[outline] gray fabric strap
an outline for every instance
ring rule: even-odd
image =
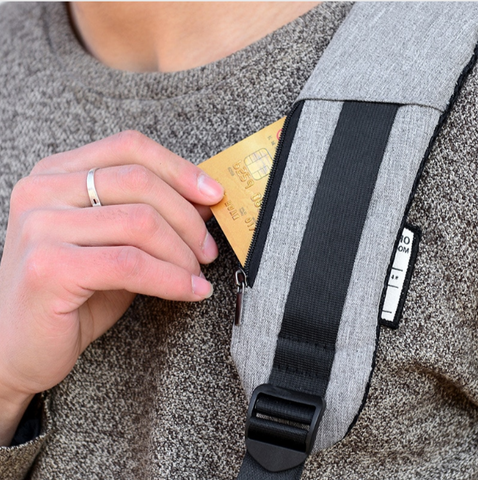
[[[269,385],[280,388],[259,387],[251,401],[246,427],[246,443],[249,455],[265,469],[279,472],[288,471],[291,479],[297,476],[296,468],[302,465],[313,446],[316,433],[324,407],[323,397],[326,391],[334,358],[337,335],[344,303],[361,234],[387,142],[399,105],[359,102],[345,102],[326,159],[302,242],[292,281],[276,348],[273,368],[269,380]],[[249,461],[247,471],[255,471],[255,462]],[[282,135],[287,139],[293,133],[287,127]]]
[[[397,113],[377,178],[358,248],[344,305],[335,347],[336,351],[325,396],[327,407],[320,425],[315,445],[316,450],[329,447],[343,438],[360,411],[371,374],[377,338],[377,319],[381,293],[393,247],[421,163],[440,117],[454,91],[456,81],[472,56],[478,37],[472,18],[477,18],[478,4],[381,3],[356,4],[350,14],[333,39],[300,97],[309,100],[304,105],[280,188],[254,287],[245,291],[242,325],[234,327],[231,350],[248,395],[260,384],[267,382],[272,368],[278,336],[300,246],[324,163],[344,100],[353,100],[402,104]]]
[[[457,79],[472,55],[478,39],[477,34],[478,3],[472,2],[357,2],[335,35],[320,60],[317,67],[299,96],[299,99],[355,100],[427,106],[441,111],[445,110]]]

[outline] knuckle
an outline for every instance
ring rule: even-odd
[[[58,219],[55,210],[43,208],[45,209],[37,208],[39,209],[32,209],[25,213],[23,217],[25,222],[33,230],[37,229],[41,226],[46,226],[50,229],[52,225],[58,225]]]
[[[195,254],[193,252],[185,243],[181,242],[175,249],[173,257],[173,263],[174,263],[188,272],[196,274],[200,272],[200,266]]]
[[[189,224],[193,224],[195,228],[202,228],[202,226],[205,230],[205,225],[200,216],[197,210],[194,206],[194,205],[187,201],[185,201],[182,206],[182,210],[184,215],[188,220]]]
[[[22,214],[17,217],[17,243],[21,249],[25,250],[30,249],[32,245],[36,245],[41,243],[45,243],[45,245],[50,241],[54,241],[59,223],[59,219],[58,212],[53,210],[37,209],[32,209],[22,213]]]
[[[127,220],[127,233],[134,238],[140,236],[144,239],[149,239],[158,233],[160,229],[159,217],[155,209],[149,205],[143,204],[133,206]]]
[[[120,278],[127,278],[138,277],[142,272],[142,267],[141,256],[140,251],[133,247],[127,246],[119,247],[115,260],[118,274]]]
[[[118,172],[119,176],[119,184],[123,190],[128,191],[147,193],[152,188],[153,180],[153,174],[145,166],[135,164],[133,165],[129,165],[119,168]]]
[[[196,240],[198,248],[202,248],[206,238],[208,231],[206,226],[202,219],[199,219],[194,231],[196,235]]]
[[[27,185],[28,181],[26,178],[22,178],[19,182],[16,183],[12,190],[10,198],[10,212],[14,214],[18,214],[24,208],[28,198],[28,190]]]
[[[40,212],[33,211],[29,211],[21,215],[19,219],[20,220],[19,224],[21,225],[21,232],[20,243],[23,245],[28,245],[34,242],[39,226],[42,225],[41,216]]]
[[[53,157],[46,157],[41,160],[35,164],[30,173],[30,175],[40,175],[46,173],[51,168],[52,158]]]
[[[185,274],[185,272],[175,272],[169,271],[165,273],[162,279],[163,283],[167,288],[166,297],[170,299],[179,300],[191,300],[194,294],[192,288],[191,278],[189,274]]]
[[[24,177],[18,181],[15,185],[12,190],[10,201],[10,207],[12,213],[16,213],[20,212],[26,208],[37,196],[38,186],[39,181],[38,181],[37,177]]]
[[[134,152],[142,148],[147,140],[147,137],[141,133],[135,130],[127,130],[114,135],[114,141],[117,148],[124,153],[125,152]]]
[[[207,229],[205,224],[197,210],[191,203],[185,201],[181,203],[181,208],[175,212],[176,224],[176,229],[182,236],[187,237],[189,242],[193,249],[200,249],[205,238],[206,237]]]
[[[24,265],[25,267],[25,278],[28,284],[35,285],[45,285],[46,281],[51,278],[54,272],[54,263],[53,258],[48,248],[37,246],[31,248],[25,257]],[[55,256],[58,257],[58,251]]]
[[[200,267],[199,263],[193,253],[190,257],[189,264],[189,268],[185,269],[189,272],[198,275],[200,272]]]
[[[183,242],[179,242],[175,249],[174,256],[174,263],[184,269],[189,273],[198,274],[200,270],[199,262],[195,254],[187,244]]]
[[[170,288],[175,289],[175,286],[178,281],[175,274],[171,268],[162,268],[158,273],[158,282],[159,284]]]

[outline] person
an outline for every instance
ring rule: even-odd
[[[0,275],[0,478],[72,478],[235,479],[244,453],[243,432],[247,403],[228,351],[235,300],[233,278],[237,261],[208,208],[222,199],[223,187],[194,166],[285,115],[352,5],[348,3],[232,3],[174,3],[5,5],[0,8],[1,224],[4,244]],[[478,413],[476,296],[476,149],[478,76],[474,68],[431,155],[408,219],[423,229],[419,258],[399,330],[382,332],[373,380],[365,407],[349,436],[337,445],[312,456],[301,478],[474,478],[478,473]],[[92,207],[86,186],[93,180],[101,208]]]

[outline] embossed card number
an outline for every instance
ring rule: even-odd
[[[273,160],[285,117],[250,136],[207,160],[198,166],[220,183],[225,188],[225,195],[221,202],[211,208],[213,213],[242,265],[244,265],[248,250],[251,242]]]

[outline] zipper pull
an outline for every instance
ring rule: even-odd
[[[236,307],[235,316],[235,320],[234,325],[239,326],[241,322],[243,306],[243,300],[244,290],[247,285],[247,278],[245,273],[241,268],[236,271],[235,276],[235,280],[237,287]]]

